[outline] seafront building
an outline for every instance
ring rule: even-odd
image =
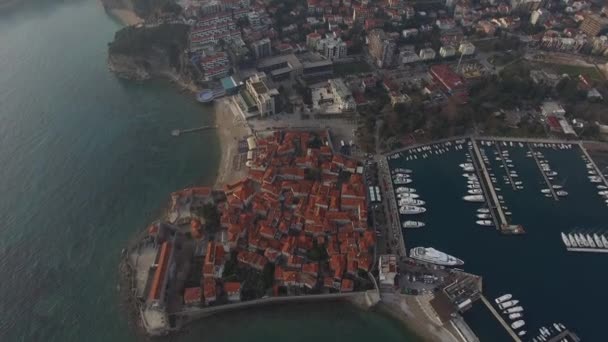
[[[245,81],[245,88],[235,97],[235,101],[240,111],[242,116],[246,119],[257,116],[265,117],[276,114],[275,97],[279,95],[277,89],[271,86],[267,79],[266,73],[256,73]]]
[[[224,52],[216,52],[202,57],[199,63],[204,73],[204,79],[209,80],[219,79],[228,75],[231,66],[227,54]]]

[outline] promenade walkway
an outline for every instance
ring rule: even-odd
[[[400,224],[399,211],[398,213],[397,203],[390,173],[390,171],[387,160],[384,156],[380,156],[377,160],[379,168],[378,167],[379,178],[384,191],[385,199],[385,210],[387,210],[387,219],[389,219],[387,223],[390,228],[390,236],[387,238],[395,238],[396,236],[398,247],[397,254],[403,257],[407,257],[407,253],[403,233]]]

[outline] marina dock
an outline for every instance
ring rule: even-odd
[[[537,157],[536,152],[532,147],[531,143],[527,143],[528,148],[532,155],[532,156],[536,163],[538,168],[546,183],[547,187],[550,191],[551,194],[554,199],[554,200],[559,201],[559,198],[556,193],[551,183],[546,174],[542,169],[540,162]]]
[[[170,132],[174,136],[179,136],[182,134],[190,133],[211,129],[215,129],[219,126],[215,125],[208,125],[204,126],[198,127],[193,128],[180,130],[181,129],[176,129]]]
[[[501,324],[507,331],[514,341],[519,342],[521,342],[521,339],[517,335],[511,328],[507,323],[494,308],[491,304],[485,297],[485,296],[481,295],[481,300],[492,313]]]
[[[575,334],[566,329],[560,333],[548,339],[548,342],[554,342],[563,341],[561,340],[568,337],[568,341],[579,342],[580,338]]]
[[[502,151],[500,147],[500,144],[496,143],[498,144],[494,144],[495,147],[498,152],[501,162],[506,173],[506,175],[514,191],[517,191],[517,188],[509,170],[508,165],[505,160],[505,159],[502,154]]]
[[[498,229],[502,229],[502,227],[508,225],[506,217],[500,205],[500,203],[489,174],[487,170],[480,151],[476,140],[472,138],[471,140],[474,153],[474,165],[478,172],[482,174],[484,181],[480,182],[485,194],[490,194],[491,198],[486,197],[486,201],[488,206],[496,220],[494,213],[495,211],[497,213],[499,222],[495,222]]]
[[[579,252],[598,253],[608,253],[608,249],[598,248],[586,248],[574,247],[570,247],[566,249],[568,250],[567,251],[575,252]]]
[[[589,163],[591,163],[598,176],[602,179],[604,185],[608,186],[608,182],[601,170],[593,160],[591,156],[588,153],[582,142],[578,144],[581,150],[587,159]]]

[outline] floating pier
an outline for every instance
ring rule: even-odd
[[[587,159],[589,163],[591,163],[596,172],[596,173],[602,180],[604,185],[608,186],[608,182],[601,170],[593,160],[589,154],[588,153],[582,142],[578,144],[580,148]]]
[[[505,158],[503,157],[501,148],[499,143],[495,143],[494,145],[499,154],[500,159],[502,163],[507,176],[510,183],[514,191],[517,191],[517,188],[509,170],[509,168],[506,162],[505,163]]]
[[[500,204],[498,197],[494,188],[492,184],[491,179],[482,158],[479,148],[475,139],[471,139],[476,162],[474,164],[479,173],[480,171],[485,181],[480,183],[484,189],[485,194],[490,193],[492,201],[486,196],[486,201],[488,204],[488,206],[491,210],[492,214],[496,221],[496,217],[494,215],[494,210],[498,215],[498,220],[499,222],[495,222],[498,229],[502,229],[503,226],[507,226],[507,220],[505,215]]]
[[[535,161],[540,172],[544,179],[551,194],[554,199],[554,200],[559,201],[559,198],[556,193],[553,187],[546,174],[542,169],[540,162],[537,156],[536,157],[536,152],[532,147],[531,143],[527,143],[528,147],[531,153],[533,158]]]
[[[176,129],[172,131],[171,130],[171,135],[175,136],[179,136],[182,134],[190,133],[195,132],[211,129],[215,129],[219,126],[215,125],[208,125],[204,126],[198,127],[193,128],[180,130],[181,129]]]
[[[608,249],[602,248],[596,248],[572,247],[568,247],[567,250],[573,252],[579,252],[598,253],[608,253]]]
[[[516,334],[502,317],[495,309],[485,297],[485,296],[481,295],[481,297],[480,297],[482,301],[488,308],[496,318],[507,331],[514,341],[519,342],[521,342],[521,340],[517,334]]]
[[[568,338],[568,341],[578,342],[581,340],[578,336],[567,329],[548,339],[548,342],[555,342],[560,341],[565,338]]]

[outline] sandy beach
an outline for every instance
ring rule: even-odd
[[[144,20],[136,15],[133,11],[125,9],[109,9],[108,12],[126,26],[131,26],[143,23],[145,21]]]
[[[215,121],[220,145],[221,153],[220,163],[218,169],[218,173],[214,187],[221,187],[225,184],[233,182],[246,177],[247,173],[244,164],[240,170],[235,170],[234,159],[238,152],[238,141],[252,134],[246,123],[240,116],[235,115],[231,109],[230,98],[223,98],[215,101],[214,107]]]
[[[429,319],[416,301],[415,296],[399,295],[393,295],[397,298],[390,302],[384,300],[377,305],[378,310],[400,321],[406,326],[408,330],[412,331],[420,338],[424,341],[459,342],[446,327],[439,326]]]
[[[141,24],[145,21],[137,15],[134,11],[124,7],[126,6],[119,1],[99,0],[99,4],[102,5],[106,12],[126,26],[131,26]]]

